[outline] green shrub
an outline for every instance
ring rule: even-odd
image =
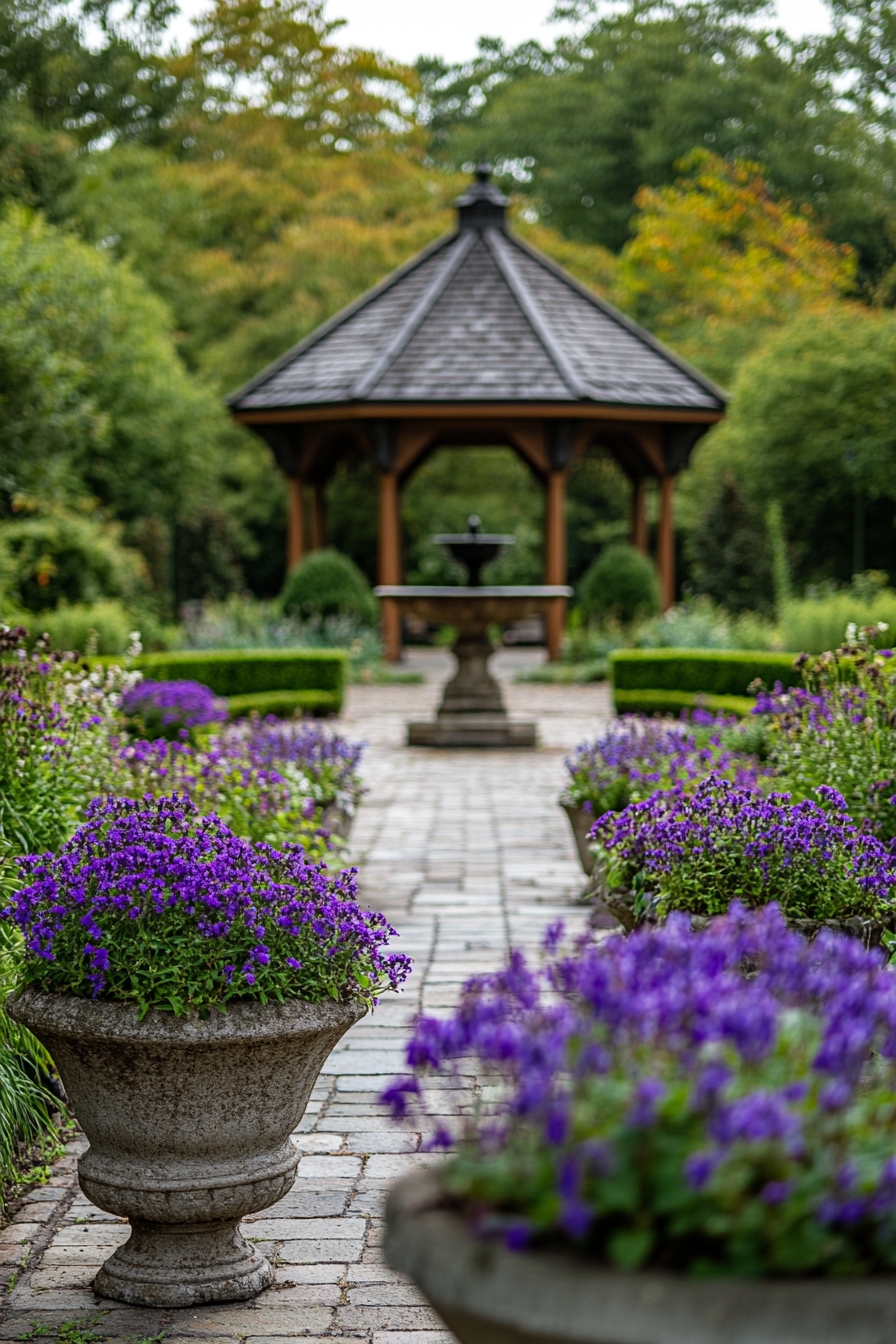
[[[846,591],[833,593],[821,598],[809,598],[785,603],[781,615],[781,631],[787,646],[812,654],[835,649],[844,642],[847,625],[853,623],[860,627],[882,622],[889,627],[878,641],[881,647],[892,647],[896,639],[896,591],[884,587],[872,595]]]
[[[335,616],[353,616],[371,625],[377,620],[377,604],[367,579],[350,558],[331,548],[310,553],[288,574],[281,595],[281,605],[287,615],[305,618],[316,617],[320,619]]]
[[[742,717],[750,714],[755,704],[754,698],[746,696],[724,695],[702,695],[698,693],[660,690],[614,690],[614,706],[617,713],[661,714],[678,716],[682,711],[702,708],[712,713],[734,714]]]
[[[46,632],[49,637],[51,648],[62,651],[75,650],[83,652],[89,648],[95,631],[96,644],[93,651],[99,654],[122,656],[128,648],[131,632],[135,629],[134,620],[119,601],[107,600],[91,604],[62,605],[55,610],[42,612],[27,619],[32,637]]]
[[[754,651],[700,651],[685,649],[619,650],[610,655],[610,665],[614,691],[668,691],[696,693],[712,696],[745,696],[751,682],[759,678],[770,688],[779,680],[785,688],[802,684],[800,672],[794,667],[795,654]]]
[[[27,610],[36,612],[54,608],[61,602],[76,604],[97,602],[105,598],[134,599],[147,591],[146,567],[142,554],[121,544],[121,525],[102,522],[91,516],[56,508],[16,517],[0,525],[5,555],[5,586],[10,596]]]
[[[158,680],[195,680],[210,687],[215,694],[229,697],[275,691],[327,691],[336,694],[341,708],[346,676],[346,653],[338,650],[234,650],[228,651],[181,651],[141,655],[133,664],[146,675]]]
[[[341,693],[334,691],[318,690],[274,691],[232,696],[228,700],[228,714],[231,719],[246,717],[256,712],[263,717],[270,715],[280,718],[292,718],[296,712],[318,716],[340,713],[342,701]]]
[[[605,548],[585,573],[579,587],[579,599],[587,616],[603,620],[609,618],[627,623],[639,617],[648,617],[658,612],[660,600],[658,580],[654,566],[650,559],[633,547],[623,544],[615,544]]]

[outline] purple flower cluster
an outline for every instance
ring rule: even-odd
[[[160,681],[145,679],[124,692],[121,698],[121,711],[128,718],[137,722],[147,736],[171,735],[171,730],[180,731],[203,725],[223,722],[227,717],[226,704],[215,696],[207,686],[188,680]]]
[[[464,1200],[483,1231],[500,1231],[514,1247],[535,1239],[570,1238],[595,1255],[629,1269],[648,1263],[671,1269],[742,1274],[859,1273],[896,1265],[896,1170],[891,1135],[896,1096],[890,1071],[896,1061],[896,980],[879,953],[825,929],[813,944],[790,931],[775,905],[750,913],[738,902],[698,935],[683,915],[672,915],[663,927],[578,945],[569,955],[559,948],[560,929],[548,930],[543,968],[534,969],[516,952],[504,970],[468,981],[453,1016],[420,1018],[406,1054],[412,1076],[395,1081],[383,1098],[397,1118],[421,1109],[426,1074],[479,1074],[488,1084],[478,1109],[439,1137],[459,1145],[443,1177],[449,1192]]]
[[[890,916],[896,895],[896,859],[887,847],[853,821],[842,798],[831,788],[818,789],[824,805],[808,800],[792,804],[789,794],[777,793],[764,797],[711,775],[691,795],[680,790],[659,794],[599,820],[591,832],[607,859],[610,882],[651,898],[660,916],[673,908],[710,916],[723,913],[735,897],[752,907],[776,900],[788,916],[822,920],[858,916]]]
[[[287,765],[297,766],[308,779],[314,782],[318,797],[329,800],[345,793],[355,799],[360,792],[358,770],[365,743],[351,741],[314,721],[285,722],[268,715],[265,719],[251,719],[248,728],[236,726],[228,731],[224,740],[243,740],[249,760],[258,768],[281,768]]]
[[[236,837],[215,815],[203,817],[189,800],[175,795],[154,800],[96,799],[89,807],[87,821],[57,853],[18,860],[23,885],[0,914],[17,925],[25,939],[24,981],[47,990],[106,997],[179,1013],[222,1005],[233,998],[304,998],[314,1001],[358,995],[371,1002],[382,988],[398,988],[411,969],[407,957],[382,952],[394,932],[382,915],[364,911],[357,905],[354,869],[331,878],[296,844],[277,850]]]
[[[681,787],[687,788],[713,771],[745,788],[756,788],[763,772],[755,756],[730,744],[731,737],[737,738],[734,719],[696,711],[691,720],[673,724],[636,715],[623,716],[596,740],[580,744],[565,763],[569,778],[563,798],[597,816],[607,811],[616,811],[659,790]]]

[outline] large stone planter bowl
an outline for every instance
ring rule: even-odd
[[[52,1053],[73,1110],[91,1145],[78,1162],[80,1188],[98,1207],[131,1220],[131,1236],[101,1268],[93,1284],[98,1295],[137,1305],[177,1307],[250,1298],[272,1282],[272,1266],[239,1234],[239,1219],[278,1201],[293,1185],[299,1153],[290,1138],[327,1056],[346,1030],[367,1011],[360,1002],[311,1004],[294,1000],[282,1004],[238,1003],[204,1021],[152,1012],[138,1022],[135,1006],[25,990],[8,1001],[9,1014],[30,1029]]]
[[[896,1338],[896,1276],[849,1280],[707,1280],[656,1273],[623,1274],[600,1267],[571,1253],[511,1252],[499,1244],[475,1238],[460,1215],[439,1207],[440,1190],[431,1173],[401,1180],[390,1193],[387,1209],[386,1257],[392,1267],[409,1275],[462,1344],[891,1344]]]

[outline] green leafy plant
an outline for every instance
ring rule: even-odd
[[[330,547],[308,554],[288,575],[281,594],[282,608],[287,615],[322,619],[335,616],[351,616],[371,624],[377,620],[377,604],[367,579],[351,559]]]
[[[626,623],[641,617],[653,615],[659,608],[659,585],[653,562],[634,547],[622,544],[615,544],[606,547],[586,572],[579,585],[579,600],[587,616],[602,620],[610,618]]]

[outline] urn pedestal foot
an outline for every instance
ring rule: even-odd
[[[115,1251],[96,1276],[93,1287],[96,1295],[138,1306],[179,1307],[250,1299],[272,1283],[275,1274],[271,1264],[240,1234],[238,1218],[204,1223],[159,1223],[133,1219],[130,1239]]]
[[[409,723],[407,740],[409,746],[466,747],[511,747],[532,748],[538,744],[535,722],[512,720],[508,717],[500,686],[491,675],[488,665],[493,649],[485,629],[462,630],[452,649],[457,661],[457,672],[445,688],[442,701],[435,720]]]

